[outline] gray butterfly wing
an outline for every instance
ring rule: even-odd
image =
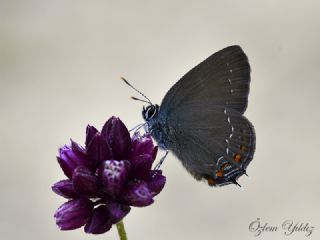
[[[255,149],[255,135],[253,127],[249,121],[242,115],[246,109],[249,90],[250,76],[250,67],[247,57],[239,46],[232,46],[215,53],[191,70],[176,83],[168,92],[162,102],[157,119],[153,125],[156,130],[153,135],[159,144],[170,150],[178,157],[189,172],[197,179],[207,179],[210,185],[223,185],[235,182],[239,176],[245,173],[246,168],[252,159]]]
[[[250,66],[247,57],[240,46],[230,46],[215,53],[192,69],[186,74],[168,91],[161,104],[162,111],[169,114],[180,106],[187,103],[197,101],[210,101],[217,105],[236,110],[240,113],[244,113],[247,106],[247,99],[249,91],[250,77]]]
[[[167,119],[165,134],[169,138],[165,140],[168,147],[181,161],[185,168],[198,180],[203,179],[208,180],[209,185],[220,186],[235,182],[245,171],[253,156],[255,149],[255,134],[254,129],[250,122],[237,111],[214,105],[195,102],[183,105],[171,114]]]

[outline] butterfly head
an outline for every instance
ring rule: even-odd
[[[155,104],[156,105],[151,104],[149,105],[145,108],[144,106],[142,112],[142,113],[144,120],[148,122],[149,121],[153,118],[157,116],[159,108],[159,105]]]

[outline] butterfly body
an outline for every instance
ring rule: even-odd
[[[143,117],[147,123],[147,132],[149,132],[157,142],[160,148],[167,150],[168,150],[174,139],[170,138],[170,136],[174,136],[173,132],[172,134],[172,129],[168,129],[171,127],[167,124],[167,117],[161,114],[159,116],[159,106],[157,105],[150,105],[145,109],[143,111]]]
[[[235,183],[240,176],[246,173],[246,169],[253,157],[255,149],[255,134],[253,126],[242,114],[246,111],[250,79],[250,67],[247,57],[239,46],[230,46],[212,55],[187,73],[168,91],[160,106],[151,104],[142,110],[143,117],[147,123],[147,129],[161,148],[172,151],[178,158],[186,169],[198,180],[206,179],[210,186],[220,186]]]

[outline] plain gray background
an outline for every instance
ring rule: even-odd
[[[79,142],[84,143],[85,128],[88,123],[99,127],[112,115],[118,116],[130,127],[142,122],[141,111],[143,103],[130,100],[131,95],[138,95],[119,80],[119,75],[124,76],[156,103],[160,103],[167,90],[187,71],[213,53],[229,45],[240,44],[248,56],[252,67],[252,79],[247,116],[255,125],[257,136],[257,149],[254,159],[248,169],[249,178],[244,176],[239,181],[244,190],[234,186],[219,188],[209,188],[204,182],[196,182],[183,168],[179,161],[170,154],[162,167],[167,178],[167,184],[152,206],[145,208],[134,208],[125,220],[129,239],[257,239],[248,229],[249,223],[260,217],[262,222],[281,227],[281,223],[287,219],[312,225],[316,228],[309,239],[320,239],[319,139],[320,129],[319,93],[320,33],[320,1],[254,1],[92,1],[0,0],[0,145],[1,161],[0,192],[0,238],[6,240],[17,239],[76,239],[118,239],[115,226],[105,235],[95,236],[87,235],[81,230],[62,232],[57,229],[53,217],[54,212],[64,200],[51,192],[51,185],[64,177],[55,159],[59,147],[68,142],[70,137]],[[305,234],[300,232],[286,237],[280,229],[272,233],[263,233],[260,239],[306,239]]]

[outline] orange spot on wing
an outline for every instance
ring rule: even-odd
[[[216,174],[217,177],[223,177],[223,171],[218,171]]]
[[[241,155],[238,153],[234,155],[234,159],[236,162],[240,162],[241,160]]]
[[[225,168],[231,164],[229,163],[224,163],[221,167],[221,171],[224,171]]]
[[[208,178],[207,179],[208,185],[210,186],[214,186],[216,183],[215,179],[214,179],[210,177]]]

